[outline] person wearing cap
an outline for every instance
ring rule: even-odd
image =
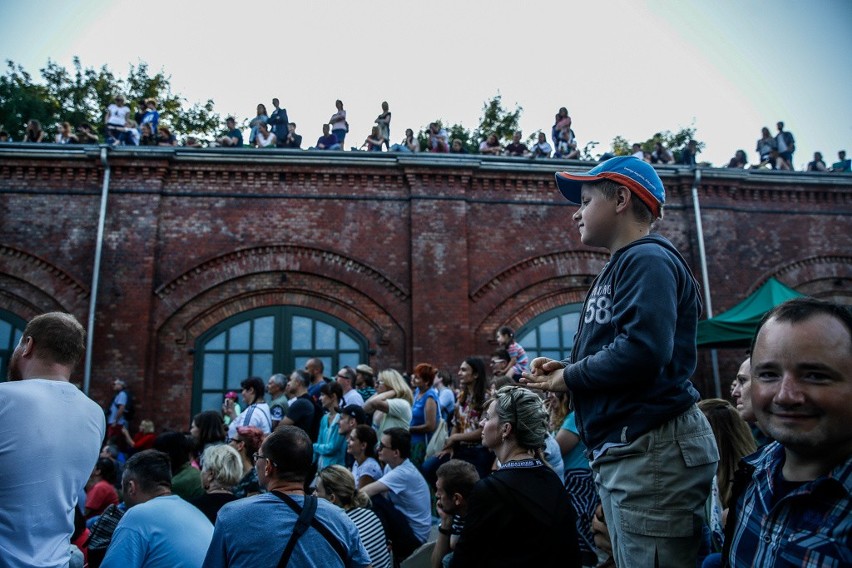
[[[355,388],[365,401],[372,397],[376,392],[374,385],[374,377],[375,373],[371,367],[365,364],[360,364],[355,367],[356,375]]]
[[[581,205],[573,216],[584,245],[609,249],[611,257],[588,291],[571,356],[563,362],[537,357],[521,381],[530,387],[555,392],[571,391],[581,440],[590,450],[592,468],[611,535],[614,559],[619,568],[652,566],[671,567],[695,565],[704,522],[704,505],[710,492],[719,456],[710,425],[696,404],[700,396],[689,379],[696,367],[696,330],[701,308],[698,285],[685,260],[668,239],[650,232],[655,221],[662,218],[666,190],[652,165],[629,156],[612,158],[582,174],[562,172],[556,174],[557,187],[569,202]]]
[[[340,416],[338,422],[338,431],[341,437],[348,441],[350,432],[358,425],[366,424],[367,416],[362,407],[354,404],[344,406],[339,412]],[[351,468],[353,459],[351,455],[347,453],[345,456],[345,465]]]

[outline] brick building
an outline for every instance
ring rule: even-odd
[[[137,418],[153,417],[157,427],[186,428],[192,412],[218,406],[224,391],[237,389],[245,376],[288,372],[316,354],[326,362],[326,376],[344,364],[368,363],[375,369],[409,369],[422,360],[454,372],[467,355],[491,355],[496,327],[510,325],[529,352],[559,356],[569,350],[584,293],[608,256],[582,245],[569,217],[574,210],[556,191],[552,173],[558,169],[588,169],[580,163],[459,156],[156,148],[110,150],[104,163],[98,147],[13,146],[0,147],[0,370],[3,374],[20,329],[33,315],[52,310],[68,311],[87,322],[96,254],[102,188],[108,176],[108,193],[91,360],[90,396],[106,405],[113,377],[125,378],[136,396]],[[806,294],[852,304],[852,176],[707,169],[697,182],[713,311],[718,314],[734,305],[772,276]],[[680,248],[701,281],[701,266],[693,200],[694,170],[673,167],[659,169],[668,191],[666,217],[656,228]],[[702,351],[695,380],[705,396],[714,395],[709,353]],[[719,351],[723,390],[742,356],[742,350]]]

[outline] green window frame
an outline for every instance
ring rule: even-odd
[[[327,377],[345,364],[353,367],[366,360],[368,343],[365,337],[352,327],[335,317],[319,311],[293,306],[276,306],[248,310],[222,321],[200,336],[196,342],[192,405],[192,415],[203,410],[220,410],[224,394],[229,391],[240,392],[240,381],[251,376],[258,376],[265,382],[272,373],[290,374],[294,369],[302,369],[311,357],[322,360]]]
[[[27,322],[13,313],[0,308],[0,381],[7,381],[8,365],[12,355],[21,338]]]
[[[557,360],[563,360],[570,356],[573,346],[573,340],[579,325],[582,308],[582,303],[575,303],[555,308],[537,316],[518,330],[515,335],[517,341],[525,350],[530,360],[536,357],[546,357]]]

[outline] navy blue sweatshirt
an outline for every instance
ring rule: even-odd
[[[701,310],[698,284],[683,258],[670,241],[659,235],[653,234],[632,242],[614,254],[593,283],[584,303],[584,308],[570,359],[565,361],[564,379],[572,394],[578,428],[583,441],[592,452],[607,443],[628,443],[686,411],[700,398],[689,379],[695,370],[697,354],[696,341],[697,323]]]

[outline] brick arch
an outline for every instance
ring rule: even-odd
[[[286,272],[287,279],[282,282],[281,273],[266,272],[243,275],[223,282],[197,295],[172,314],[158,327],[144,388],[146,400],[151,401],[151,408],[166,408],[164,422],[182,428],[191,405],[192,385],[195,341],[204,333],[217,324],[234,315],[256,308],[283,305],[290,305],[308,308],[331,315],[352,327],[366,338],[371,352],[370,363],[379,367],[401,367],[405,364],[406,326],[396,319],[399,314],[390,311],[368,295],[341,282],[311,274]]]
[[[489,276],[483,281],[473,284],[470,294],[471,299],[475,302],[481,301],[494,294],[505,293],[506,287],[512,288],[528,282],[542,279],[558,277],[562,275],[596,275],[602,268],[610,256],[599,252],[580,250],[582,251],[562,251],[550,254],[535,256],[524,259],[511,266]]]
[[[318,275],[345,283],[384,303],[397,304],[408,299],[411,292],[403,284],[394,281],[377,269],[357,260],[329,250],[293,245],[264,245],[233,251],[205,261],[155,289],[155,294],[161,301],[155,317],[158,326],[169,316],[198,295],[240,275],[274,272],[283,275],[294,272]]]
[[[488,353],[494,349],[493,339],[495,330],[504,324],[517,330],[537,316],[558,307],[570,304],[582,302],[588,290],[592,275],[586,274],[551,278],[537,283],[507,297],[490,312],[475,328],[474,343],[479,352]]]
[[[494,330],[503,324],[517,329],[538,315],[558,306],[582,301],[594,277],[598,274],[609,258],[607,254],[591,251],[561,251],[555,253],[527,258],[489,277],[471,292],[471,327],[475,330],[474,345],[487,347],[493,336]]]
[[[852,305],[852,255],[819,255],[796,260],[792,262],[779,266],[763,274],[756,284],[752,286],[748,293],[752,293],[770,277],[774,277],[783,283],[805,294],[824,299]]]
[[[76,279],[54,264],[28,252],[0,244],[0,306],[27,319],[45,311],[58,310],[81,315],[86,313],[90,290]]]

